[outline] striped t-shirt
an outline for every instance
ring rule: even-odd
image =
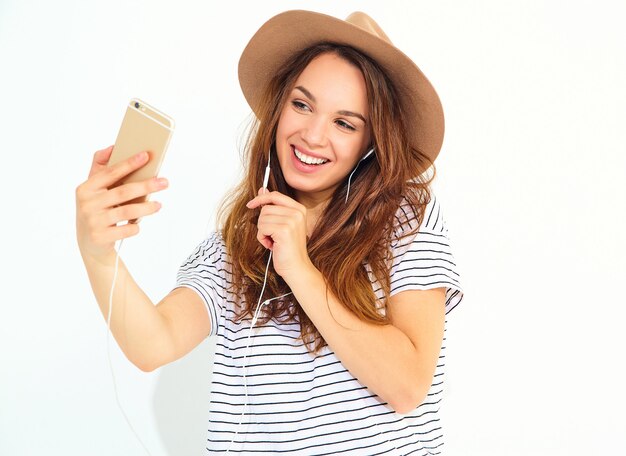
[[[210,335],[217,338],[212,377],[206,455],[224,454],[228,447],[230,454],[281,455],[433,455],[443,453],[443,435],[439,412],[443,389],[445,354],[445,335],[431,387],[423,403],[407,414],[398,414],[375,394],[356,380],[327,346],[317,355],[310,354],[302,342],[297,340],[300,331],[298,323],[283,323],[273,320],[261,327],[255,324],[246,358],[248,394],[246,402],[242,369],[251,319],[234,324],[234,301],[227,289],[231,279],[231,264],[220,233],[214,232],[199,244],[178,270],[176,287],[184,286],[195,290],[206,304],[211,325]],[[425,211],[424,222],[416,235],[400,239],[400,234],[415,227],[417,222],[406,204],[401,205],[396,214],[395,235],[392,241],[391,295],[406,290],[446,287],[446,315],[461,302],[463,294],[442,211],[434,194]],[[373,288],[378,300],[382,299],[382,290],[373,282]]]

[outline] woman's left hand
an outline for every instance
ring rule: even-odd
[[[263,193],[265,189],[259,189],[259,195],[248,202],[246,206],[252,210],[262,205],[257,225],[258,229],[257,238],[263,246],[272,250],[272,259],[275,270],[288,283],[289,277],[299,274],[305,269],[313,266],[308,255],[306,234],[307,230],[307,211],[306,207],[293,199],[277,191]]]

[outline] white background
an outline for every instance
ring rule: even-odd
[[[626,165],[626,44],[624,3],[616,1],[318,1],[208,2],[176,1],[1,1],[0,6],[0,125],[3,161],[0,181],[3,291],[0,307],[0,455],[144,455],[116,403],[106,349],[106,325],[94,299],[75,241],[75,187],[86,179],[94,151],[113,144],[129,98],[139,97],[175,118],[177,127],[160,174],[170,179],[170,188],[153,199],[163,202],[161,212],[142,221],[140,235],[124,242],[121,256],[142,288],[156,303],[173,288],[177,268],[213,225],[214,210],[223,193],[240,177],[238,140],[250,112],[237,84],[237,60],[249,38],[266,19],[288,8],[312,9],[342,18],[358,8],[374,17],[398,47],[413,58],[438,90],[446,116],[446,134],[434,186],[445,212],[465,294],[464,303],[449,315],[447,392],[442,409],[448,455],[626,455],[624,347],[626,249],[623,236]],[[209,339],[186,357],[150,374],[129,363],[111,338],[111,351],[120,399],[131,422],[154,456],[200,455],[204,452],[212,347]]]

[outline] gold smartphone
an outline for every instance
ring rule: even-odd
[[[128,183],[142,181],[157,176],[170,141],[174,128],[174,122],[172,118],[137,98],[132,98],[128,105],[111,155],[107,166],[112,166],[142,151],[148,151],[150,159],[147,164],[126,176],[112,185],[109,189]],[[126,202],[124,204],[139,203],[149,200],[149,194]],[[139,219],[129,220],[129,223],[138,223]]]

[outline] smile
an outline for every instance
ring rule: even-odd
[[[301,152],[293,146],[292,147],[292,148],[296,156],[300,162],[310,165],[321,165],[329,161],[330,160],[312,157],[305,154]]]

